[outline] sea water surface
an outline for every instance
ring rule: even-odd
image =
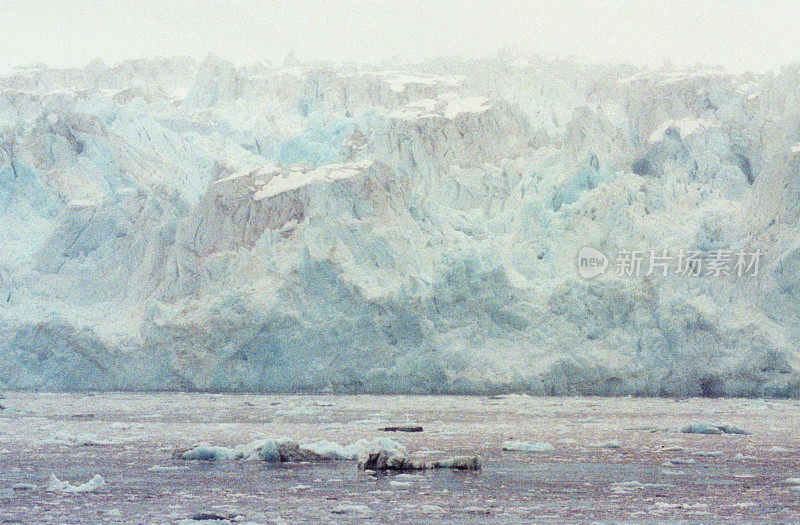
[[[0,412],[0,516],[4,523],[661,523],[753,523],[800,521],[800,445],[797,440],[799,405],[795,400],[587,398],[546,398],[515,395],[489,397],[258,395],[107,393],[50,394],[8,392]],[[232,460],[194,461],[175,459],[174,451],[203,443],[231,447],[280,435],[302,444],[325,440],[345,445],[362,440],[388,438],[406,447],[411,456],[430,459],[465,454],[481,456],[482,470],[475,472],[440,470],[400,473],[362,471],[353,460],[270,463]],[[86,493],[47,490],[50,475],[76,486],[99,474],[106,484]],[[683,434],[683,427],[696,423],[736,426],[749,434]],[[542,453],[505,449],[510,441],[553,446]],[[422,432],[383,432],[385,426],[422,426]]]

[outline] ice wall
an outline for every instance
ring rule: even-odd
[[[480,61],[438,60],[394,70],[322,64],[238,67],[211,55],[200,64],[182,58],[134,61],[112,66],[94,62],[82,70],[20,69],[0,80],[0,387],[39,389],[170,389],[367,392],[486,392],[521,390],[547,394],[742,395],[800,396],[798,365],[800,291],[800,109],[796,67],[768,75],[735,75],[704,69],[682,72],[544,61],[535,57],[503,57]],[[574,257],[587,244],[612,257],[626,250],[693,250],[705,262],[720,250],[764,253],[758,275],[603,275],[588,280],[577,273]]]

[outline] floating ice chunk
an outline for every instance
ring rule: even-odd
[[[416,470],[423,470],[429,467],[423,460],[408,458],[406,455],[385,450],[375,452],[371,452],[365,455],[359,457],[359,468],[366,470],[374,470],[378,471],[389,470],[399,471]]]
[[[268,462],[290,462],[316,460],[334,459],[333,455],[322,454],[307,447],[302,447],[295,442],[287,438],[274,438],[254,441],[235,448],[209,445],[205,443],[200,444],[189,450],[176,450],[172,456],[178,459],[207,461],[228,460],[263,461]]]
[[[352,460],[357,459],[358,452],[354,451],[350,446],[346,447],[337,443],[324,440],[318,442],[309,444],[305,446],[306,449],[321,456],[325,456],[331,459],[344,460]]]
[[[366,462],[368,457],[372,454],[381,453],[388,455],[404,456],[409,455],[405,446],[388,438],[379,438],[375,441],[365,440],[360,440],[344,448],[346,451],[353,454],[355,458],[362,462]]]
[[[718,428],[725,434],[749,435],[750,433],[737,427],[730,425],[724,424],[726,425],[720,425]]]
[[[800,478],[788,478],[784,480],[785,485],[786,484],[793,485],[800,485]]]
[[[386,426],[377,430],[388,432],[405,432],[412,433],[423,432],[423,427],[418,425],[403,425],[399,426]]]
[[[414,474],[402,473],[394,476],[394,480],[401,481],[421,481],[426,479],[424,475]]]
[[[446,468],[465,470],[480,470],[481,462],[477,456],[462,456],[429,462],[415,458],[410,458],[403,446],[386,439],[379,439],[377,443],[361,442],[360,444],[365,450],[358,454],[358,466],[364,470],[376,470],[407,471],[431,469]]]
[[[555,448],[551,443],[537,442],[532,443],[521,441],[515,441],[512,440],[503,442],[502,446],[502,450],[514,451],[531,452],[536,453],[551,452],[555,450]]]
[[[154,465],[147,470],[153,472],[169,472],[179,470],[184,470],[188,468],[185,466],[168,466]]]
[[[252,461],[279,462],[282,461],[281,454],[281,449],[292,445],[297,446],[294,442],[285,438],[270,439],[254,441],[247,444],[236,449],[235,459],[242,459]]]
[[[702,503],[694,503],[692,504],[686,503],[657,502],[650,508],[654,509],[671,510],[671,509],[692,510],[703,510],[708,509],[709,505]]]
[[[217,446],[213,446],[203,443],[187,451],[178,452],[177,458],[190,460],[213,461],[227,459],[232,460],[237,458],[238,452],[234,449]]]
[[[390,487],[391,486],[404,488],[408,488],[413,487],[413,483],[411,482],[397,480],[393,480],[389,482]]]
[[[700,423],[697,423],[686,426],[682,430],[683,433],[696,434],[704,434],[709,435],[718,434],[722,434],[722,431],[718,427]]]
[[[54,492],[82,493],[87,492],[93,492],[101,488],[106,486],[106,483],[100,475],[94,475],[88,482],[78,485],[72,485],[68,482],[59,480],[54,474],[51,474],[47,486],[47,491]]]
[[[202,523],[224,523],[226,524],[237,521],[238,515],[231,513],[205,512],[200,512],[191,516],[191,520],[180,521],[179,525]]]
[[[480,458],[476,456],[459,456],[457,457],[450,458],[443,460],[435,461],[428,464],[428,467],[436,469],[441,468],[450,468],[460,470],[480,470],[482,466],[482,463]]]
[[[323,457],[336,460],[356,460],[360,456],[364,456],[374,452],[386,451],[403,455],[407,454],[406,448],[402,445],[388,438],[380,438],[376,440],[360,440],[345,446],[337,443],[324,440],[303,446],[304,449]]]
[[[615,493],[629,493],[635,490],[642,489],[664,488],[669,486],[665,484],[647,483],[642,483],[636,480],[631,480],[617,483],[612,486]]]
[[[683,428],[681,432],[692,434],[705,434],[709,435],[726,434],[748,435],[750,433],[731,425],[726,424],[720,425],[714,425],[703,423],[694,423]]]

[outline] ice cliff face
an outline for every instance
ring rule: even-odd
[[[111,67],[96,62],[81,70],[19,69],[0,77],[0,388],[65,389],[174,389],[381,392],[476,392],[520,390],[551,394],[746,395],[799,395],[800,255],[800,108],[796,66],[768,75],[733,75],[707,70],[672,72],[503,57],[480,61],[437,60],[396,71],[325,65],[237,67],[212,55],[200,64],[181,58],[128,62]],[[655,274],[579,276],[574,259],[585,244],[605,253],[693,250],[704,262],[720,251],[763,252],[758,275]]]

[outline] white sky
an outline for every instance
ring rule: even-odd
[[[97,56],[110,63],[129,58],[183,54],[202,58],[210,50],[243,66],[260,59],[280,62],[289,50],[294,50],[301,59],[322,58],[378,61],[396,55],[411,60],[434,55],[491,55],[504,46],[534,52],[549,58],[575,56],[594,62],[625,62],[658,64],[665,58],[677,65],[692,65],[699,62],[736,69],[766,70],[800,60],[800,1],[600,0],[457,0],[445,2],[440,0],[262,1],[232,0],[223,1],[145,0],[0,0],[0,65],[4,67],[42,62],[52,66],[83,66]]]

